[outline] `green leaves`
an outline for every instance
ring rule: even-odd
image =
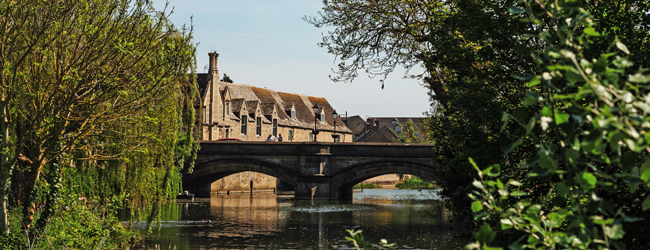
[[[583,172],[582,174],[577,177],[576,181],[580,184],[581,184],[582,188],[588,191],[595,188],[596,186],[597,179],[596,178],[594,175],[588,172]]]
[[[483,211],[483,207],[480,201],[474,201],[471,206],[472,212],[476,213],[481,211],[482,209]]]
[[[622,239],[625,234],[625,233],[621,224],[613,224],[615,225],[608,226],[604,226],[603,230],[605,235],[610,238],[613,239]]]
[[[642,204],[642,208],[644,211],[648,211],[646,210],[650,209],[650,197],[646,197]]]
[[[537,152],[523,160],[507,162],[520,167],[493,172],[489,168],[479,171],[479,180],[475,180],[473,186],[477,188],[471,195],[473,211],[481,213],[476,220],[495,221],[497,216],[502,230],[514,230],[523,235],[520,241],[510,245],[512,249],[598,249],[621,249],[626,238],[643,237],[649,232],[625,231],[623,225],[633,225],[642,228],[636,221],[644,218],[650,208],[650,136],[648,129],[650,125],[650,86],[650,70],[641,68],[636,70],[632,58],[647,64],[647,59],[629,55],[631,50],[618,39],[611,41],[619,27],[603,26],[585,10],[564,2],[555,2],[556,5],[539,13],[544,19],[534,20],[533,15],[524,21],[534,23],[542,27],[555,27],[534,35],[545,43],[526,46],[519,41],[513,44],[522,57],[534,59],[541,69],[536,75],[525,72],[517,79],[528,82],[528,87],[517,108],[525,108],[527,112],[523,115],[509,113],[502,116],[503,127],[512,128],[513,121],[527,132],[525,138],[516,138],[506,143],[505,156]],[[519,178],[520,186],[504,185],[499,178],[505,175],[517,176],[507,171],[518,171],[527,177]],[[490,241],[491,229],[483,225],[475,235],[480,245]],[[513,153],[514,147],[534,143],[535,149],[524,152],[520,149]],[[526,11],[512,7],[508,11],[513,14],[528,12],[535,13],[534,8]],[[634,49],[640,48],[638,41],[629,41]],[[599,6],[589,10],[608,12]],[[519,121],[518,117],[526,117],[527,121]],[[523,4],[532,4],[531,0]]]
[[[474,235],[477,240],[482,244],[488,244],[492,242],[496,236],[496,232],[486,223],[484,222],[482,225]]]
[[[346,229],[346,230],[350,235],[352,237],[345,237],[345,239],[353,243],[356,249],[360,250],[362,249],[366,250],[370,250],[374,249],[373,245],[369,242],[366,242],[362,234],[362,230],[357,230],[357,231],[350,229]],[[393,250],[397,249],[396,248],[394,243],[390,244],[388,244],[386,240],[382,239],[380,243],[381,249]]]
[[[508,8],[508,12],[512,13],[513,14],[517,14],[524,13],[525,11],[525,10],[519,7],[515,6],[511,6],[509,7]]]
[[[600,36],[600,33],[595,30],[596,29],[592,27],[588,27],[583,30],[584,33],[590,36]]]

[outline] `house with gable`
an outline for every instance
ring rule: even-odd
[[[281,134],[286,142],[307,142],[316,140],[320,142],[353,142],[353,132],[347,128],[341,118],[337,117],[335,122],[332,115],[334,109],[325,98],[292,93],[280,92],[248,85],[223,82],[219,80],[219,72],[217,67],[218,53],[209,53],[209,73],[197,74],[197,80],[201,96],[203,115],[199,136],[199,140],[213,141],[223,138],[235,138],[245,141],[265,141],[269,134],[277,137]],[[318,113],[314,114],[313,105],[321,107]],[[317,136],[313,136],[314,126],[318,132]]]
[[[209,73],[197,74],[197,82],[201,101],[202,119],[197,129],[199,140],[206,141],[216,141],[223,138],[234,138],[244,141],[265,141],[270,134],[276,137],[283,136],[283,143],[290,142],[309,142],[315,140],[319,142],[353,142],[353,133],[338,116],[335,121],[332,115],[334,109],[325,98],[277,91],[253,86],[220,81],[218,67],[218,53],[209,53]],[[223,190],[249,189],[250,181],[254,183],[255,189],[268,189],[276,187],[276,178],[255,172],[243,172],[228,176],[212,183],[211,192],[217,192]],[[318,113],[314,113],[314,105],[321,107]],[[318,131],[317,136],[313,134],[314,128]]]

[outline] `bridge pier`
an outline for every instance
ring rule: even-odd
[[[313,195],[313,199],[320,200],[337,199],[333,197],[331,192],[330,177],[326,176],[309,176],[307,177],[302,177],[305,179],[295,187],[295,191],[294,198],[297,199],[307,200],[312,199],[312,193]]]
[[[287,182],[283,181],[279,179],[277,179],[276,182],[276,190],[279,192],[295,191],[294,188],[295,187]]]
[[[184,185],[184,189],[195,195],[195,197],[210,197],[211,195],[211,183],[207,182],[209,183],[202,183],[190,185]]]

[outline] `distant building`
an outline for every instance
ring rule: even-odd
[[[414,126],[419,127],[421,132],[422,123],[419,121],[426,119],[425,117],[368,117],[365,122],[359,115],[346,118],[343,119],[347,126],[354,134],[354,142],[384,142],[388,143],[397,141],[398,137],[406,123],[410,120],[414,123]],[[423,135],[418,135],[418,137],[423,137]]]

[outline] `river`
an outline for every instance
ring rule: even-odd
[[[345,229],[363,230],[363,236],[368,242],[376,244],[385,239],[390,243],[396,243],[399,249],[462,249],[463,243],[456,241],[452,236],[456,225],[450,224],[451,214],[441,208],[436,192],[432,190],[366,189],[362,192],[355,192],[353,202],[292,200],[292,196],[285,196],[266,193],[221,195],[190,201],[182,201],[170,202],[163,207],[160,227],[153,229],[152,233],[146,234],[144,223],[134,223],[134,227],[141,229],[145,236],[139,244],[131,249],[349,249],[354,245],[345,239],[348,234]]]

